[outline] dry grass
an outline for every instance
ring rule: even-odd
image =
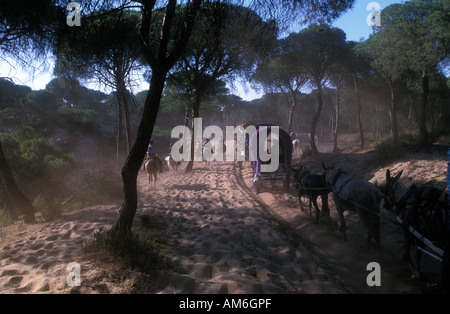
[[[80,261],[90,262],[102,270],[83,284],[88,285],[93,284],[97,285],[97,290],[102,290],[98,285],[102,282],[112,282],[120,285],[122,289],[121,293],[151,293],[154,289],[154,282],[162,282],[158,279],[160,271],[170,267],[170,262],[161,252],[162,245],[155,235],[155,231],[149,225],[145,224],[145,228],[138,231],[133,230],[131,233],[125,233],[109,230],[104,230],[96,233],[94,239],[85,245]]]

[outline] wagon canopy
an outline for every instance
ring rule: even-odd
[[[261,174],[261,163],[270,163],[270,160],[266,162],[262,162],[259,156],[259,137],[262,130],[266,131],[267,136],[270,141],[278,141],[279,145],[279,164],[277,172],[284,172],[289,173],[290,169],[291,162],[293,149],[292,140],[289,134],[283,129],[279,128],[278,138],[275,138],[275,134],[272,134],[271,130],[274,125],[265,123],[261,124],[255,125],[256,131],[252,134],[250,134],[248,146],[252,143],[256,143],[257,149],[255,150],[249,149],[250,154],[255,151],[257,152],[257,156],[250,156],[253,157],[249,160],[257,160],[251,162],[254,170],[254,174]]]

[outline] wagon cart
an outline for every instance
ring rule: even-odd
[[[248,145],[250,153],[251,163],[253,170],[253,177],[252,181],[255,187],[256,193],[259,193],[265,181],[282,181],[285,191],[289,190],[290,180],[290,169],[293,147],[290,135],[284,130],[280,128],[278,134],[277,134],[271,130],[276,126],[269,124],[260,124],[255,126],[256,131],[251,134],[250,133]],[[271,160],[267,161],[262,161],[260,157],[260,143],[259,138],[261,135],[261,131],[265,131],[267,135],[267,143],[275,142],[274,145],[278,144],[279,152],[279,163],[277,169],[271,172],[263,171],[261,169],[261,165],[270,164]],[[257,149],[251,149],[252,143],[256,143]],[[270,145],[268,145],[263,149],[270,149]],[[256,156],[252,156],[252,152],[257,152]]]

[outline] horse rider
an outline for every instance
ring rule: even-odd
[[[146,153],[146,158],[144,162],[144,164],[145,166],[145,162],[149,160],[150,159],[156,159],[160,166],[161,172],[163,171],[163,164],[161,160],[159,158],[159,151],[157,147],[153,144],[153,139],[151,139]]]

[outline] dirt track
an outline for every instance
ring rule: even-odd
[[[164,254],[171,260],[171,267],[162,270],[157,280],[152,279],[146,292],[161,293],[423,293],[418,281],[412,280],[407,266],[401,262],[401,234],[398,227],[390,222],[388,213],[382,211],[382,251],[365,251],[365,228],[353,212],[346,215],[349,230],[346,242],[342,241],[336,227],[336,213],[332,199],[330,205],[334,226],[329,230],[322,219],[317,226],[308,213],[301,212],[293,189],[286,194],[276,186],[267,185],[267,190],[257,195],[251,190],[251,169],[247,163],[241,171],[234,163],[219,162],[214,164],[197,163],[192,172],[171,174],[167,172],[160,175],[157,189],[149,189],[146,177],[142,172],[138,179],[140,194],[138,210],[134,225],[136,229],[145,228],[142,217],[150,217],[154,228],[166,237]],[[69,214],[51,223],[42,223],[23,230],[2,246],[0,257],[0,292],[27,293],[31,292],[66,293],[72,290],[65,283],[67,272],[65,268],[68,263],[78,259],[83,243],[92,238],[94,230],[110,226],[120,208],[116,205],[95,206],[77,213]],[[119,284],[102,275],[101,269],[89,262],[83,262],[83,283],[80,293],[119,293],[124,290]],[[364,170],[366,152],[343,155],[321,154],[319,159],[307,160],[308,166],[315,172],[319,171],[321,161],[349,164]],[[378,262],[381,268],[381,287],[369,287],[365,281],[370,272],[366,269],[368,262]],[[356,174],[362,177],[380,177],[385,170],[381,168],[376,171]],[[430,269],[437,274],[439,265],[430,262]],[[402,165],[394,165],[398,169],[411,164],[410,159]],[[429,167],[434,167],[436,160],[432,160]],[[31,258],[35,252],[39,258]],[[437,172],[430,175],[438,178]]]

